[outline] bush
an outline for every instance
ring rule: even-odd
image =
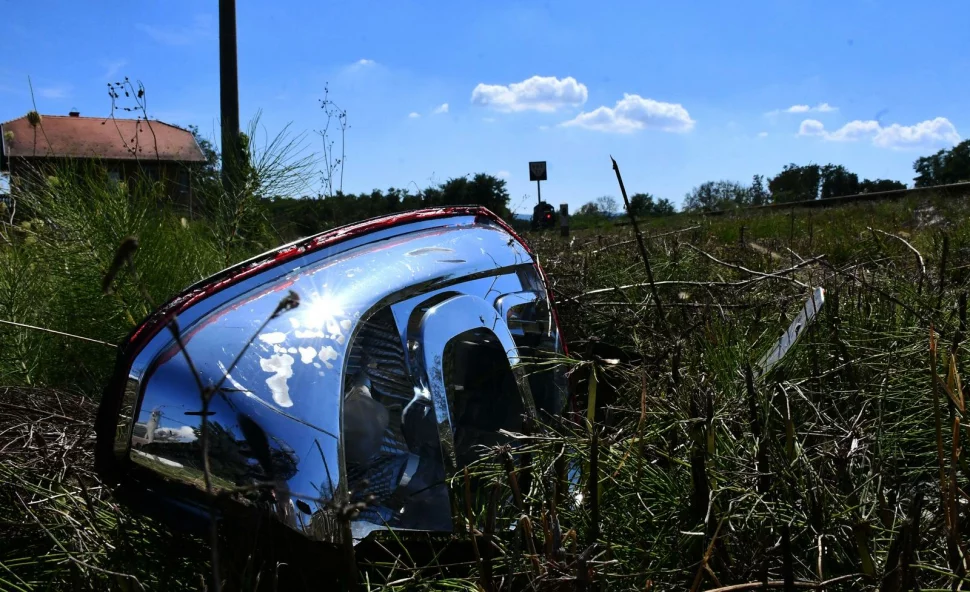
[[[138,238],[140,245],[135,257],[143,285],[155,304],[161,304],[181,289],[224,268],[227,263],[253,255],[269,241],[244,241],[227,222],[223,227],[203,220],[189,221],[167,203],[158,186],[147,178],[137,177],[121,184],[109,182],[98,165],[69,164],[48,172],[45,180],[18,196],[19,206],[33,217],[19,225],[22,231],[11,237],[11,244],[0,249],[0,253],[0,319],[40,326],[114,344],[122,340],[151,310],[131,282],[121,282],[115,294],[102,294],[101,283],[122,241],[130,235]],[[70,387],[92,393],[100,390],[115,359],[111,347],[0,324],[0,341],[13,345],[0,351],[0,384],[42,384]]]

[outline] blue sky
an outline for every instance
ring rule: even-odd
[[[629,191],[647,191],[678,203],[692,187],[708,180],[729,179],[748,182],[753,174],[773,175],[786,163],[841,163],[862,176],[912,181],[912,162],[918,157],[952,145],[970,132],[970,36],[970,4],[964,1],[794,0],[727,2],[614,1],[598,7],[587,1],[526,2],[344,1],[279,0],[271,4],[238,0],[238,24],[241,113],[245,122],[262,109],[262,124],[271,136],[291,122],[293,130],[306,131],[308,147],[318,152],[324,119],[318,103],[328,82],[332,99],[349,112],[344,190],[356,192],[426,184],[469,173],[486,172],[507,178],[513,206],[532,209],[536,185],[528,181],[528,160],[546,160],[550,166],[542,197],[574,208],[601,195],[618,195],[608,156],[618,158]],[[218,92],[217,0],[97,3],[0,0],[0,38],[5,40],[7,59],[0,60],[0,121],[20,116],[31,108],[26,78],[30,75],[41,114],[108,115],[107,82],[125,76],[144,82],[150,116],[181,125],[196,124],[209,136],[218,137]]]

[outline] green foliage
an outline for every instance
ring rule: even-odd
[[[751,194],[748,188],[734,181],[721,180],[714,182],[707,182],[695,188],[685,196],[684,211],[712,211],[730,209],[751,205]]]
[[[925,187],[970,181],[970,140],[966,140],[948,150],[941,150],[931,156],[921,157],[916,160],[913,166],[917,176],[914,180],[916,187]]]
[[[608,219],[616,215],[619,210],[619,205],[615,197],[609,196],[602,196],[579,207],[575,213],[576,217],[593,219],[595,218],[604,219]]]
[[[306,154],[305,134],[291,135],[287,126],[273,138],[264,138],[263,144],[258,142],[260,113],[250,123],[246,133],[239,134],[238,162],[222,160],[226,170],[220,183],[215,183],[213,178],[214,167],[208,165],[214,158],[214,152],[209,145],[206,165],[202,170],[206,182],[200,189],[203,215],[221,249],[223,266],[228,267],[231,263],[244,258],[250,253],[266,251],[279,241],[268,217],[266,204],[300,192],[306,188],[313,169],[313,156]]]
[[[158,185],[145,176],[137,176],[124,183],[110,182],[104,169],[98,164],[69,164],[57,169],[46,181],[19,195],[19,208],[30,211],[35,219],[24,221],[9,246],[0,249],[0,319],[49,328],[116,344],[151,311],[129,282],[111,296],[101,293],[100,283],[124,237],[137,236],[140,245],[136,258],[142,283],[157,305],[183,288],[224,268],[229,263],[252,256],[269,244],[268,238],[241,235],[238,210],[223,213],[216,211],[215,221],[188,221],[170,206]],[[68,386],[99,393],[114,362],[114,353],[104,346],[0,325],[0,341],[11,346],[0,351],[0,384],[43,384]],[[209,196],[212,204],[219,204],[218,197]]]
[[[656,217],[673,215],[675,211],[673,204],[668,200],[664,198],[656,200],[653,195],[646,193],[637,193],[630,197],[630,210],[633,215],[639,217]]]
[[[898,569],[898,547],[917,492],[926,492],[920,533],[909,569],[922,589],[955,587],[960,569],[947,551],[948,527],[939,506],[936,439],[931,418],[936,408],[946,416],[946,401],[934,405],[927,356],[930,326],[959,341],[957,359],[964,360],[970,353],[959,332],[961,300],[970,278],[954,255],[970,238],[967,201],[932,198],[780,213],[679,217],[669,221],[686,230],[676,237],[646,241],[666,320],[657,313],[630,229],[618,229],[604,239],[578,233],[568,241],[544,235],[533,240],[556,286],[564,332],[576,341],[592,335],[619,348],[607,361],[571,344],[582,398],[591,365],[599,374],[599,397],[611,392],[607,425],[599,425],[600,541],[612,561],[597,572],[609,589],[642,589],[649,579],[655,589],[688,589],[698,573],[705,589],[767,579],[781,581],[787,554],[797,583],[870,572],[870,580],[858,577],[832,589],[912,589],[888,586]],[[779,367],[747,389],[743,370],[768,349],[802,306],[808,291],[791,280],[827,288],[827,304]],[[545,471],[559,454],[584,465],[591,457],[591,431],[579,424],[551,442],[537,442],[530,449],[532,466]],[[559,523],[589,537],[591,505],[560,507]],[[824,254],[828,264],[809,264],[776,278],[765,276]],[[944,432],[945,466],[960,472],[960,462],[950,460],[951,434]],[[645,236],[671,230],[648,221]],[[774,546],[789,531],[790,550]],[[921,252],[925,268],[901,238]],[[663,324],[674,333],[674,341],[664,337]],[[581,480],[587,499],[592,485]],[[959,413],[951,410],[945,429]],[[936,370],[947,374],[942,359]]]
[[[844,166],[830,164],[821,168],[821,175],[820,198],[825,199],[835,197],[850,195],[854,195],[860,193],[860,183],[857,175],[848,171]]]
[[[768,204],[770,200],[770,194],[765,186],[763,175],[757,175],[753,175],[752,183],[749,189],[750,201],[752,206],[760,206]]]
[[[869,193],[889,191],[900,190],[906,189],[906,185],[903,183],[895,180],[879,179],[873,180],[865,179],[859,184],[859,193]]]
[[[812,211],[758,214],[739,211],[716,217],[642,215],[667,201],[634,194],[664,313],[658,315],[631,230],[612,226],[594,201],[590,212],[605,225],[561,239],[552,232],[529,237],[556,289],[563,332],[571,341],[569,364],[582,394],[593,367],[612,410],[597,424],[599,483],[591,483],[588,468],[579,479],[586,501],[575,505],[567,494],[557,510],[562,533],[574,529],[578,543],[564,543],[567,553],[579,552],[597,535],[602,551],[589,554],[588,572],[610,589],[687,589],[700,570],[706,588],[753,581],[778,580],[787,559],[799,584],[818,581],[818,541],[824,578],[873,573],[828,589],[875,587],[897,567],[893,553],[916,491],[939,499],[934,410],[954,420],[957,407],[933,403],[927,358],[929,325],[944,335],[960,366],[970,353],[962,337],[960,303],[970,284],[970,210],[964,200],[910,199]],[[69,166],[52,174],[23,199],[30,214],[0,247],[0,318],[117,343],[149,310],[127,280],[119,281],[114,295],[99,290],[102,276],[124,236],[139,236],[136,263],[155,302],[267,245],[275,238],[233,223],[234,211],[184,223],[147,178],[113,185],[97,167]],[[13,534],[0,544],[0,586],[28,589],[138,589],[130,575],[147,587],[185,589],[207,571],[204,548],[194,539],[180,539],[145,517],[128,515],[102,488],[88,501],[73,475],[15,463],[10,455],[0,459],[0,506]],[[451,181],[416,194],[397,189],[322,199],[290,199],[268,189],[266,174],[253,173],[243,195],[297,232],[414,207],[480,201],[508,207],[504,184],[480,176]],[[532,454],[520,473],[533,472],[524,510],[504,501],[499,507],[495,567],[509,565],[524,577],[534,569],[508,526],[523,513],[530,515],[546,579],[568,581],[578,570],[573,562],[559,573],[546,555],[547,475],[559,458],[589,468],[593,433],[580,421],[524,443],[515,455]],[[116,352],[102,345],[0,325],[0,384],[60,385],[95,396],[104,385]],[[912,569],[922,589],[948,589],[957,581],[944,518],[936,503],[926,503]],[[743,370],[769,348],[799,310],[808,292],[800,284],[825,287],[830,295],[822,313],[779,367],[748,390]],[[64,422],[49,415],[18,420],[19,432],[0,424],[0,448],[11,438],[24,450],[67,438],[67,450],[83,450],[91,421]],[[717,209],[755,202],[760,178],[749,187],[729,182],[706,184],[693,192],[692,210]],[[390,589],[428,589],[433,572],[399,559]],[[500,486],[503,500],[510,499],[509,479],[495,459],[486,459],[472,472]],[[587,355],[586,336],[614,345],[622,355]],[[37,388],[17,399],[0,399],[0,415],[37,397]],[[836,195],[852,175],[834,168],[828,191]],[[478,502],[471,507],[474,526],[482,532],[487,508]],[[477,577],[436,583],[456,589],[474,589]],[[213,183],[206,202],[220,208],[221,183]],[[965,490],[964,468],[954,464],[955,485]],[[79,458],[68,464],[81,472],[91,460]],[[596,525],[589,499],[599,490]],[[72,407],[57,414],[87,418]],[[893,182],[876,180],[858,186],[880,187]],[[790,546],[776,544],[789,531]],[[923,255],[922,267],[910,247]]]
[[[596,199],[596,204],[598,209],[604,216],[611,217],[616,215],[619,209],[619,205],[615,197],[609,196],[602,196]]]
[[[676,209],[672,202],[665,198],[660,198],[655,204],[652,213],[649,215],[660,217],[667,216],[671,216],[676,213]]]
[[[448,180],[438,188],[425,192],[425,205],[430,206],[465,205],[482,205],[501,217],[506,218],[511,217],[508,206],[510,198],[505,180],[483,173],[477,173],[470,179],[466,177],[459,177]]]
[[[769,180],[768,184],[773,203],[785,203],[799,201],[813,200],[818,198],[821,180],[821,168],[817,165],[798,166],[793,163],[784,166],[782,171]]]
[[[405,189],[390,188],[385,191],[375,189],[369,193],[353,194],[336,193],[332,196],[304,197],[297,198],[277,197],[262,200],[274,226],[283,238],[287,240],[309,235],[334,227],[378,216],[422,208],[455,205],[483,205],[508,221],[512,217],[508,207],[510,198],[504,180],[487,174],[480,173],[470,177],[459,177],[427,188],[417,193],[412,193]]]
[[[637,193],[630,197],[630,205],[629,210],[632,215],[640,217],[648,215],[648,213],[652,211],[654,204],[654,199],[652,195],[644,193]]]
[[[205,161],[202,165],[191,169],[193,187],[204,195],[210,195],[218,191],[221,182],[220,177],[221,156],[211,140],[201,135],[197,126],[189,126],[189,130],[193,135],[203,154]]]
[[[825,199],[871,192],[905,189],[905,185],[897,181],[882,179],[859,181],[858,175],[848,170],[842,165],[829,164],[824,166],[814,165],[801,166],[790,164],[784,167],[783,171],[769,181],[771,199],[775,203],[786,203],[819,199]]]
[[[605,217],[605,213],[601,209],[599,204],[594,201],[583,204],[576,212],[576,216],[601,217]]]

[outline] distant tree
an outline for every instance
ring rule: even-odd
[[[655,207],[654,198],[652,195],[645,193],[637,193],[630,197],[630,213],[638,217],[642,217],[651,215]]]
[[[854,195],[860,193],[860,183],[857,175],[848,171],[844,166],[830,164],[821,168],[821,193],[820,197],[824,199],[848,195]]]
[[[684,208],[688,211],[711,211],[736,208],[750,204],[751,199],[749,189],[734,181],[723,180],[707,182],[693,189],[685,198]]]
[[[669,216],[676,213],[676,209],[671,201],[665,198],[661,198],[654,204],[652,215],[658,217]]]
[[[752,183],[749,189],[750,201],[750,205],[755,206],[766,205],[770,199],[770,195],[765,187],[763,176],[755,174],[752,179]]]
[[[613,196],[602,196],[597,198],[596,202],[602,214],[609,217],[615,215],[618,211],[618,202]]]
[[[813,200],[818,198],[821,178],[821,167],[814,165],[799,166],[792,163],[784,167],[782,171],[768,182],[771,198],[774,203],[784,203],[807,200]]]
[[[872,180],[866,179],[859,184],[859,193],[871,193],[906,189],[906,185],[903,183],[895,180],[881,179]]]
[[[577,209],[576,214],[578,216],[603,216],[604,214],[600,208],[597,202],[593,201],[588,202]]]
[[[501,217],[508,218],[510,214],[508,206],[510,197],[506,187],[506,181],[497,177],[482,173],[477,173],[470,180],[467,176],[450,179],[440,186],[439,191],[432,193],[434,200],[440,200],[440,205],[482,205]],[[425,191],[427,196],[429,191]]]
[[[666,199],[655,200],[654,196],[647,193],[638,193],[630,197],[630,208],[633,214],[638,217],[655,217],[672,215],[676,211],[672,203]]]
[[[431,207],[445,205],[444,197],[442,187],[443,186],[439,185],[426,188],[422,193],[422,207]]]
[[[970,181],[970,140],[965,140],[951,149],[938,151],[935,155],[917,158],[913,166],[917,176],[914,180],[915,187],[924,187]]]
[[[406,190],[402,190],[401,197],[400,211],[407,211],[421,208],[424,203],[424,196],[420,191],[416,194],[413,194]]]
[[[508,220],[510,216],[508,205],[509,198],[504,181],[486,174],[478,174],[471,177],[459,177],[441,184],[433,185],[417,193],[391,187],[385,191],[378,189],[356,195],[344,193],[338,189],[330,196],[328,187],[323,189],[324,193],[314,198],[307,197],[295,199],[264,199],[275,226],[285,238],[290,239],[315,233],[322,230],[372,217],[421,208],[463,204],[482,205]]]
[[[384,193],[384,199],[386,203],[385,208],[388,213],[397,212],[401,210],[402,203],[407,194],[406,190],[402,191],[392,187]]]
[[[188,128],[198,144],[201,150],[205,160],[201,167],[193,170],[193,185],[204,190],[211,187],[213,183],[220,183],[220,174],[221,158],[220,154],[211,141],[200,134],[198,127],[191,124]]]
[[[919,174],[914,179],[914,183],[915,187],[928,187],[946,183],[943,179],[947,176],[945,172],[945,162],[947,154],[945,150],[941,150],[932,156],[922,157],[918,158],[914,165],[914,171]]]

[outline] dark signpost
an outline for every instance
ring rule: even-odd
[[[532,230],[538,230],[547,229],[553,227],[555,223],[555,210],[551,205],[542,201],[541,196],[541,181],[547,180],[547,167],[545,161],[534,161],[529,163],[530,180],[537,182],[537,205],[534,207],[531,225]]]
[[[539,203],[541,203],[541,181],[547,180],[547,167],[545,161],[534,161],[529,163],[530,181],[537,181],[537,195]]]

